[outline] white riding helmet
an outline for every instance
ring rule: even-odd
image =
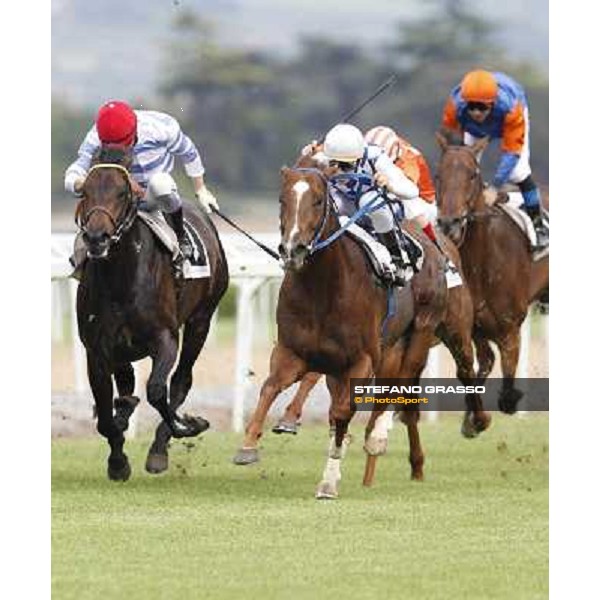
[[[343,162],[353,162],[359,159],[363,156],[365,145],[364,137],[360,130],[356,127],[350,124],[341,123],[335,126],[328,132],[325,138],[323,151],[328,159]]]

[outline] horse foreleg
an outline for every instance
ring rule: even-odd
[[[499,409],[503,412],[509,414],[514,414],[517,409],[517,403],[523,397],[523,392],[514,387],[515,375],[519,357],[520,349],[520,328],[517,327],[507,333],[497,341],[501,357],[501,364],[503,376],[503,383],[498,402]]]
[[[301,422],[303,407],[307,399],[310,392],[317,383],[321,376],[321,373],[309,372],[302,379],[298,389],[293,399],[286,408],[284,414],[273,428],[272,431],[278,434],[283,433],[296,434]]]
[[[167,404],[167,379],[177,357],[177,334],[165,329],[157,337],[156,342],[151,354],[152,360],[152,367],[150,376],[147,383],[147,397],[149,402],[159,413],[171,430],[171,434],[177,438],[195,436],[205,429],[204,420],[191,417],[179,417],[174,409]]]
[[[133,368],[129,362],[118,366],[114,373],[114,377],[119,395],[114,401],[115,415],[114,419],[117,426],[123,432],[128,430],[129,420],[140,401],[139,398],[133,395],[135,387],[135,377]]]
[[[262,434],[265,419],[272,404],[278,394],[301,378],[307,371],[306,363],[290,350],[279,344],[274,349],[271,355],[269,376],[262,385],[258,403],[247,425],[243,445],[232,459],[234,463],[240,465],[251,464],[259,460],[257,447],[258,441]]]
[[[320,483],[318,484],[315,496],[318,499],[336,499],[339,494],[339,484],[342,478],[341,465],[347,446],[350,441],[347,431],[355,410],[350,401],[350,379],[355,378],[368,378],[372,376],[373,370],[371,357],[365,354],[344,374],[340,377],[327,376],[327,385],[331,395],[330,422],[335,424],[335,431],[330,440],[328,456]]]
[[[88,352],[87,357],[87,364],[88,376],[96,407],[97,423],[97,431],[108,440],[111,450],[108,460],[108,477],[115,481],[125,481],[130,478],[131,470],[128,459],[123,451],[124,439],[123,433],[116,424],[113,415],[113,388],[111,374],[108,366]]]
[[[476,375],[474,369],[474,358],[471,334],[472,329],[471,322],[457,320],[455,321],[447,322],[440,329],[440,336],[446,346],[450,351],[455,361],[457,378],[466,386],[474,386],[476,382]],[[465,395],[466,410],[463,420],[461,431],[464,437],[471,438],[475,437],[481,432],[488,428],[492,418],[483,408],[483,402],[479,394],[474,393]]]
[[[202,318],[196,318],[185,323],[180,357],[177,367],[171,378],[169,391],[170,399],[169,406],[174,412],[183,404],[192,385],[192,369],[203,347],[210,328],[210,315]],[[149,449],[145,467],[149,473],[156,474],[163,472],[168,469],[168,443],[171,438],[171,430],[166,422],[162,421],[157,427],[154,440]],[[201,427],[200,433],[210,427],[209,422],[201,417],[196,417],[196,420]]]

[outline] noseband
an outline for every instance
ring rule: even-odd
[[[129,178],[129,173],[125,167],[121,165],[112,163],[98,163],[90,168],[86,176],[85,182],[95,170],[106,169],[117,169],[123,172],[127,183],[128,191],[125,207],[118,216],[114,216],[108,209],[100,205],[93,206],[82,216],[83,198],[78,205],[75,214],[75,222],[81,233],[88,233],[87,226],[92,215],[98,211],[108,217],[114,229],[113,233],[110,237],[110,243],[117,243],[125,231],[129,229],[135,220],[137,213],[137,204],[134,200],[133,192]]]

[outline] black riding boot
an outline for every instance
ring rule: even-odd
[[[543,221],[543,217],[541,207],[541,205],[531,206],[523,205],[524,210],[531,219],[536,233],[537,241],[536,249],[540,249],[549,245],[549,233]]]
[[[184,259],[190,259],[193,254],[193,248],[185,232],[183,222],[183,215],[182,208],[179,209],[171,213],[166,213],[165,216],[169,224],[174,231],[177,237],[180,250]]]
[[[408,265],[403,260],[400,244],[397,234],[394,230],[384,233],[379,233],[378,235],[381,241],[386,247],[390,254],[393,262],[396,267],[396,272],[393,278],[391,278],[390,283],[395,285],[404,286],[406,283],[406,274],[405,270]]]

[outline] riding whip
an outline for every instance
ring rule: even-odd
[[[397,75],[394,74],[378,87],[376,91],[351,111],[343,116],[339,121],[339,122],[343,123],[348,121],[358,114],[361,111],[370,103],[387,89],[393,85],[397,79]],[[321,137],[317,142],[318,146],[324,142],[324,137]]]
[[[273,250],[267,246],[256,239],[220,211],[220,210],[213,207],[212,211],[219,216],[226,222],[238,231],[248,238],[278,262],[280,258],[278,254]]]

